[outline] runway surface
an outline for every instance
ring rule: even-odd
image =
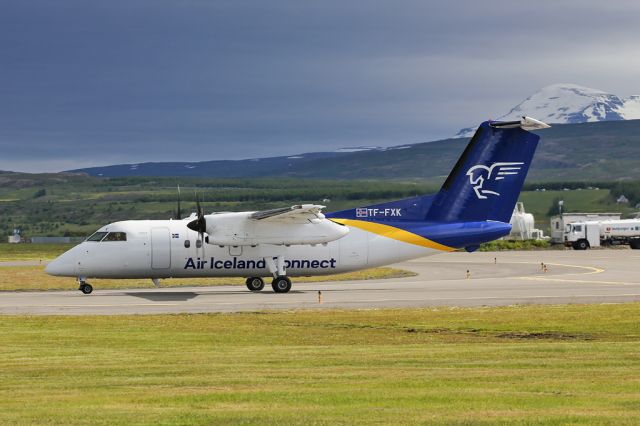
[[[97,287],[91,295],[84,295],[77,291],[22,292],[0,292],[0,314],[66,314],[71,315],[104,314],[108,315],[129,314],[190,313],[337,308],[355,309],[402,307],[510,305],[517,304],[610,303],[640,301],[640,250],[621,250],[510,252],[482,253],[445,253],[398,264],[392,266],[417,272],[419,276],[397,279],[324,283],[294,283],[291,293],[275,295],[268,284],[260,293],[251,293],[243,286],[184,287],[159,289],[103,290]],[[318,291],[322,292],[322,304],[318,300]],[[547,265],[547,273],[541,266],[542,261]]]

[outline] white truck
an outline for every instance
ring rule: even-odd
[[[640,249],[640,220],[634,219],[623,219],[621,220],[587,221],[583,222],[574,222],[567,225],[564,234],[564,242],[565,246],[570,246],[577,250],[585,250],[591,247],[598,247],[602,245],[628,245],[633,249]]]

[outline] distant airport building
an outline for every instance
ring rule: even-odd
[[[612,213],[564,213],[560,215],[551,217],[550,221],[551,229],[551,242],[556,243],[563,243],[564,232],[566,225],[575,222],[597,221],[608,220],[621,220],[621,213]]]

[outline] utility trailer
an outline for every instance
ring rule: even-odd
[[[564,242],[565,246],[570,246],[577,250],[585,250],[591,247],[598,247],[602,245],[628,245],[633,249],[640,249],[640,220],[632,219],[625,220],[616,220],[596,221],[574,222],[567,225],[565,229],[564,238]]]

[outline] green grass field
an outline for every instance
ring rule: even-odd
[[[315,203],[328,206],[325,211],[334,211],[425,194],[437,192],[446,175],[423,179],[409,179],[405,181],[375,180],[326,180],[291,178],[177,178],[138,177],[105,179],[78,175],[0,173],[0,236],[7,236],[16,228],[21,228],[23,237],[44,236],[87,236],[105,224],[126,219],[167,219],[175,215],[178,184],[182,189],[182,211],[185,216],[195,210],[194,193],[205,200],[203,206],[206,211],[239,211],[274,208],[303,203]],[[629,214],[640,199],[640,182],[627,182],[582,182],[580,192],[574,178],[566,182],[527,182],[527,189],[546,188],[545,192],[525,191],[520,198],[527,211],[534,213],[539,226],[545,229],[548,225],[547,213],[557,197],[564,199],[566,211],[596,211],[613,210]],[[632,202],[629,206],[615,205],[615,194],[625,193]],[[576,188],[570,191],[549,191],[566,187]],[[449,171],[452,164],[447,164],[443,170]],[[589,190],[589,186],[607,189]]]
[[[55,258],[76,245],[74,244],[16,244],[0,243],[0,262],[6,261],[25,260],[50,260]]]
[[[436,423],[459,424],[636,424],[640,415],[640,304],[605,305],[529,306],[498,308],[347,311],[301,311],[293,312],[196,315],[45,317],[5,316],[0,322],[0,424],[369,424]]]

